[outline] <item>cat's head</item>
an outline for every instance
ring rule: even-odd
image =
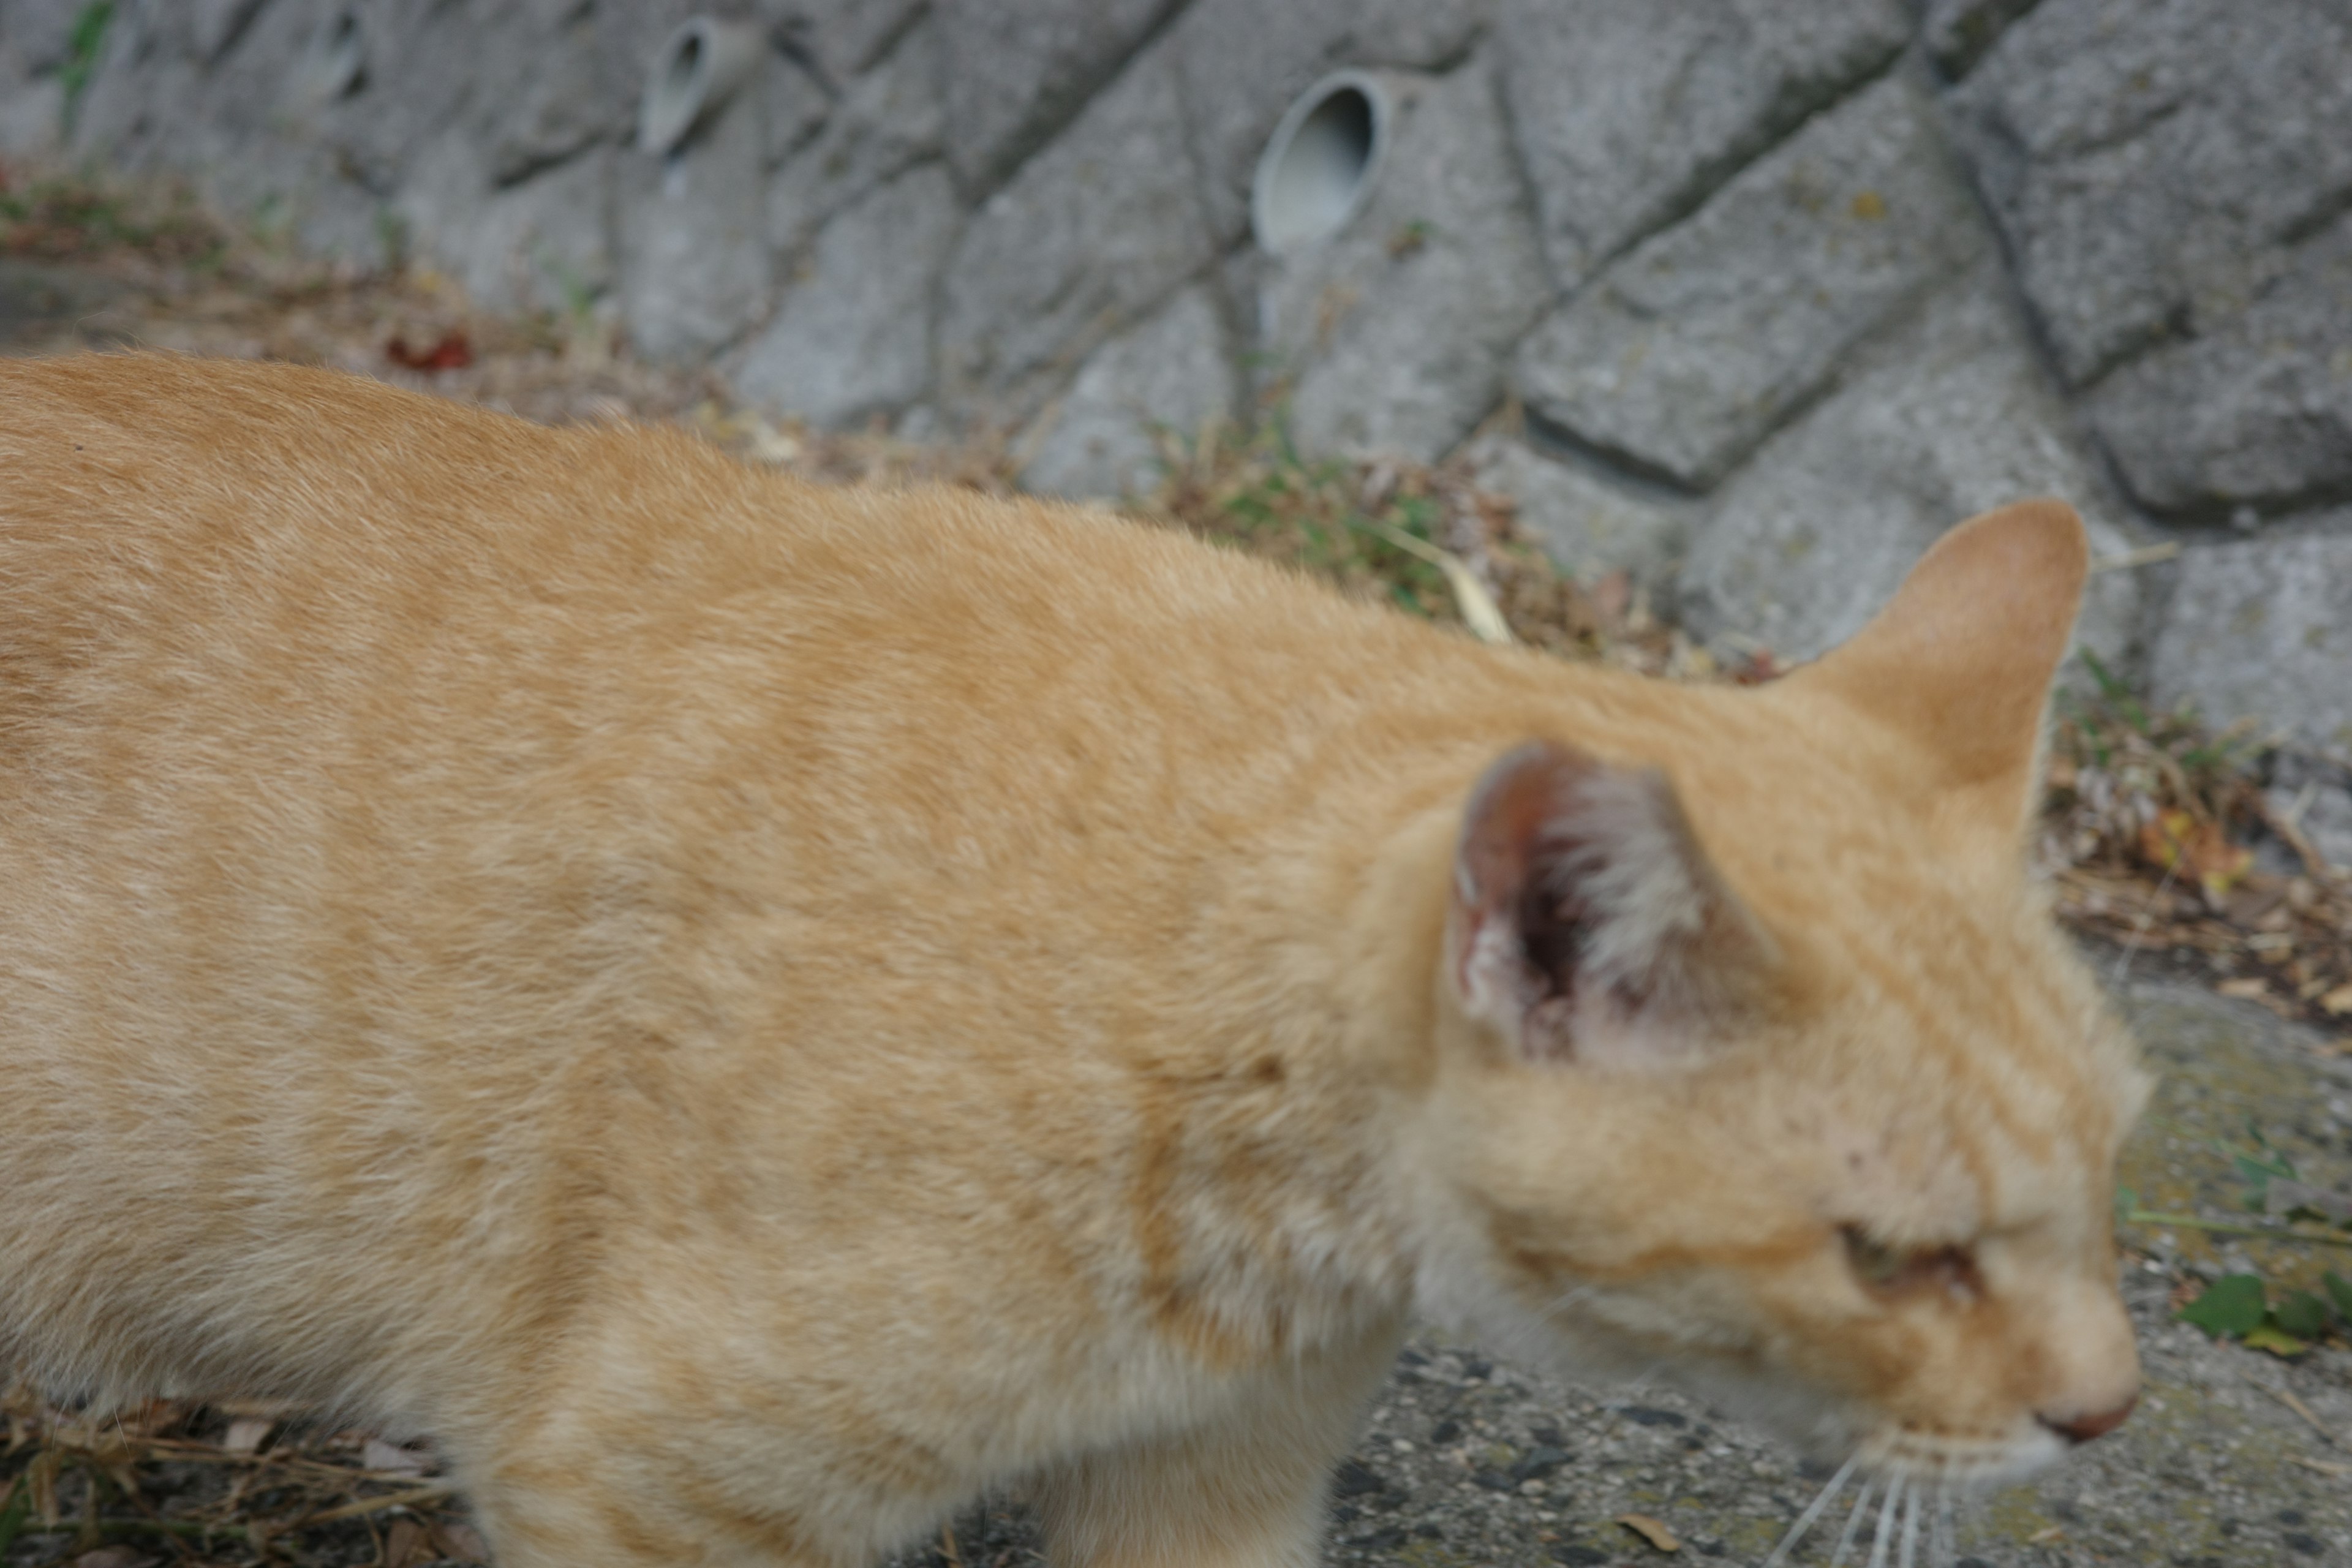
[[[1566,738],[1535,739],[1494,763],[1464,808],[1440,985],[1438,1247],[1423,1277],[1423,1297],[1524,1344],[1665,1377],[1763,1416],[1814,1447],[1905,1473],[1990,1479],[2027,1470],[2122,1421],[2137,1394],[2136,1347],[2116,1289],[2111,1210],[2115,1158],[2147,1092],[2130,1045],[2053,922],[2026,863],[2046,692],[2069,638],[2086,565],[2082,526],[2066,507],[2042,501],[1975,519],[1942,539],[1877,619],[1834,654],[1768,688],[1677,692],[1611,729],[1605,758]]]

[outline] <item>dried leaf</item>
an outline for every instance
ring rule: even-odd
[[[1636,1512],[1627,1512],[1615,1516],[1614,1521],[1635,1532],[1662,1552],[1675,1552],[1680,1549],[1681,1542],[1664,1523],[1654,1517]]]
[[[444,1556],[461,1562],[488,1564],[490,1561],[489,1550],[485,1540],[474,1527],[465,1523],[435,1521],[434,1531]],[[946,1538],[952,1546],[952,1534]],[[950,1556],[950,1562],[961,1561]]]
[[[2251,1000],[2263,998],[2268,992],[2267,981],[2260,977],[2242,977],[2223,982],[2215,988],[2221,995],[2232,998]]]
[[[257,1453],[277,1425],[272,1418],[248,1416],[233,1420],[221,1442],[221,1447],[226,1453],[247,1455]]]
[[[362,1463],[370,1471],[422,1476],[434,1467],[434,1457],[428,1452],[400,1447],[375,1437],[370,1437],[363,1446]]]
[[[73,1568],[152,1568],[161,1561],[155,1556],[127,1545],[110,1545],[80,1554],[73,1560]]]
[[[389,361],[402,367],[428,373],[466,368],[472,364],[474,357],[469,339],[464,329],[451,328],[427,347],[413,347],[404,336],[395,335],[385,344],[384,354]]]
[[[2332,1016],[2352,1015],[2352,983],[2347,983],[2337,986],[2318,997],[2316,1005]]]
[[[418,1520],[404,1518],[394,1521],[387,1531],[383,1554],[383,1568],[409,1568],[434,1559],[437,1555],[427,1527]]]
[[[48,1448],[35,1457],[24,1472],[25,1483],[35,1511],[45,1529],[55,1529],[60,1519],[57,1484],[62,1456],[57,1448]]]
[[[2273,1323],[2265,1322],[2247,1332],[2242,1342],[2246,1347],[2261,1350],[2283,1357],[2293,1357],[2309,1349],[2309,1342],[2293,1336]]]

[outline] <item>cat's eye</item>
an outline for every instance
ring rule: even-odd
[[[1929,1247],[1899,1248],[1878,1240],[1855,1225],[1841,1227],[1848,1261],[1858,1280],[1875,1293],[1889,1294],[1937,1286],[1958,1300],[1976,1300],[1983,1290],[1973,1255],[1966,1247],[1952,1245]]]

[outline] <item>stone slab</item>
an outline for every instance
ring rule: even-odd
[[[1928,53],[1947,79],[1958,79],[1970,71],[2011,24],[2032,9],[2041,0],[1927,0],[1921,25],[1922,39]]]
[[[1694,208],[1717,184],[1815,111],[1886,65],[1908,39],[1913,21],[1903,0],[1687,0],[1664,6],[1648,0],[1502,0],[1497,26],[1513,126],[1536,196],[1548,258],[1559,286],[1572,289],[1628,246]]]
[[[622,318],[637,352],[652,361],[680,363],[700,363],[740,338],[766,313],[770,303],[772,263],[763,231],[762,132],[755,98],[738,98],[671,156],[656,160],[631,148],[618,154],[615,181]]]
[[[2352,201],[2352,15],[2332,0],[2152,0],[2122,6],[2102,0],[2047,0],[2007,30],[1953,100],[1955,121],[2064,376],[2082,385],[2150,345],[2235,316],[2278,265],[2274,252]]]
[[[1183,289],[1149,319],[1097,349],[1084,364],[1071,387],[1055,400],[1024,440],[1034,443],[1034,455],[1019,475],[1023,489],[1075,500],[1115,500],[1145,493],[1160,476],[1160,453],[1155,426],[1189,441],[1211,421],[1233,418],[1242,389],[1230,336],[1211,286],[1201,282]]]
[[[827,220],[919,162],[940,155],[945,144],[946,118],[941,97],[942,59],[937,26],[924,22],[904,35],[885,58],[846,86],[820,131],[778,169],[765,193],[765,231],[771,247],[788,253],[805,244]]]
[[[1115,74],[1178,0],[992,0],[987,4],[949,4],[935,12],[946,58],[955,64],[941,81],[946,112],[955,130],[948,149],[950,162],[967,191],[989,190],[1076,114],[1091,94]]]
[[[1486,17],[1489,0],[1193,0],[1171,29],[1188,122],[1203,176],[1205,210],[1221,243],[1231,244],[1248,232],[1250,191],[1257,162],[1278,121],[1297,95],[1331,70],[1349,65],[1423,70],[1457,60]]]
[[[430,259],[459,283],[476,304],[491,310],[578,314],[612,288],[616,271],[610,236],[616,149],[599,145],[515,185],[497,186],[480,139],[455,128],[420,152],[396,203],[413,255]]]
[[[838,88],[877,62],[925,9],[925,0],[760,0],[759,12],[772,37],[811,63],[825,81]]]
[[[993,422],[1024,421],[1093,349],[1210,264],[1213,255],[1198,195],[1199,185],[1185,145],[1172,67],[1164,49],[1155,49],[1132,64],[1070,127],[971,216],[947,277],[940,329],[941,373],[948,411],[956,417]]]
[[[53,73],[67,58],[76,24],[85,8],[86,0],[10,0],[0,7],[0,47],[18,58],[29,76]]]
[[[1821,391],[1856,345],[1902,313],[1928,286],[1961,269],[1987,247],[1979,217],[1952,170],[1919,92],[1900,76],[1885,79],[1820,118],[1732,180],[1688,219],[1631,251],[1530,335],[1517,356],[1517,380],[1529,407],[1589,447],[1688,488],[1709,488],[1793,411]]]
[[[1389,145],[1371,195],[1348,227],[1318,247],[1265,263],[1261,285],[1258,324],[1270,374],[1286,380],[1293,436],[1305,449],[1382,451],[1426,461],[1455,446],[1499,400],[1510,349],[1550,296],[1530,217],[1508,154],[1507,135],[1488,62],[1481,57],[1440,78],[1388,73],[1395,110]]]
[[[15,158],[43,158],[54,154],[62,145],[66,92],[62,84],[54,77],[33,79],[0,79],[0,156]]]
[[[2220,521],[2245,511],[2272,512],[2352,493],[2352,218],[2295,252],[2285,273],[2265,286],[2246,311],[2192,339],[2159,347],[2117,370],[2094,389],[2086,402],[2087,414],[2134,498],[2153,510],[2195,521]]]
[[[1719,491],[1696,537],[1677,589],[1678,610],[1695,634],[1743,647],[1762,644],[1785,661],[1813,658],[1853,635],[1889,598],[1907,570],[1943,531],[1974,514],[2030,496],[2055,496],[2074,504],[2090,528],[2094,558],[2114,558],[2129,548],[2107,496],[1998,279],[1990,268],[1943,296],[1802,421],[1778,436]],[[2116,668],[2128,669],[2138,627],[2142,585],[2133,571],[2095,573],[2076,637]]]
[[[2149,670],[2152,695],[2160,705],[2191,702],[2208,722],[2219,726],[2249,717],[2287,731],[2294,739],[2339,763],[2352,762],[2352,510],[2306,519],[2306,533],[2190,546],[2179,559],[2172,595],[2153,637]]]
[[[1537,452],[1520,439],[1482,436],[1464,454],[1480,488],[1513,499],[1518,525],[1562,571],[1588,587],[1613,572],[1624,572],[1633,581],[1655,592],[1670,585],[1687,544],[1693,508],[1598,477],[1573,461]]]
[[[634,100],[614,103],[599,91],[600,53],[592,12],[581,11],[540,21],[518,6],[495,26],[476,35],[473,67],[480,82],[498,86],[478,97],[478,131],[468,128],[488,145],[487,169],[494,184],[509,185],[573,157],[599,141],[622,141],[634,128]]]
[[[961,220],[950,178],[943,166],[934,162],[908,172],[839,215],[821,232],[795,276],[787,282],[774,317],[751,344],[733,378],[742,395],[823,426],[840,426],[901,408],[924,394],[932,381],[930,328],[935,289]]]

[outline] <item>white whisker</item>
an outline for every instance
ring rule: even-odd
[[[1891,1481],[1876,1523],[1871,1555],[1868,1560],[1868,1568],[1886,1568],[1888,1554],[1895,1533],[1894,1521],[1896,1510],[1904,1496],[1908,1478],[1898,1472]]]
[[[1829,1568],[1840,1568],[1844,1562],[1857,1535],[1860,1522],[1870,1502],[1875,1481],[1866,1480],[1860,1491],[1834,1549]]]
[[[1905,1512],[1901,1557],[1901,1568],[1916,1568],[1916,1555],[1921,1521],[1924,1486],[1915,1486],[1910,1491]]]
[[[1801,1515],[1766,1561],[1762,1568],[1776,1568],[1801,1541],[1815,1521],[1843,1489],[1859,1463],[1861,1457],[1857,1454],[1847,1460],[1824,1487],[1813,1501]]]
[[[1949,1568],[1957,1560],[1957,1543],[1953,1522],[1953,1506],[1949,1472],[1939,1477],[1931,1556],[1937,1568]]]

